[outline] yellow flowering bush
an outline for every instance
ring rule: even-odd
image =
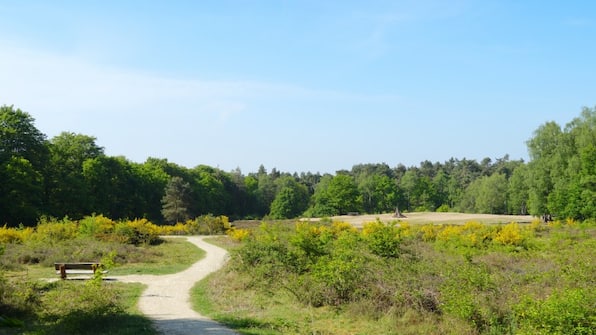
[[[67,217],[61,220],[43,217],[38,224],[34,234],[32,234],[31,238],[37,240],[49,242],[68,240],[76,238],[78,234],[78,228],[76,223],[67,218]]]
[[[116,224],[115,230],[115,234],[121,238],[123,243],[138,244],[150,244],[156,242],[159,238],[160,228],[146,219],[137,219],[130,221],[120,222]]]
[[[494,241],[497,243],[504,245],[511,245],[516,246],[521,245],[524,239],[520,226],[516,222],[512,222],[502,227],[496,234]]]
[[[246,229],[238,229],[234,227],[231,227],[231,228],[227,230],[226,234],[235,241],[240,242],[241,242],[247,239],[250,235],[250,231]]]
[[[104,240],[110,239],[109,235],[113,234],[116,224],[116,222],[102,215],[92,215],[84,218],[78,222],[78,231],[80,235],[95,237]]]
[[[439,231],[440,231],[441,227],[433,224],[428,224],[421,226],[419,229],[422,234],[421,238],[425,241],[432,241],[436,240]]]
[[[335,235],[339,235],[340,233],[346,231],[355,232],[358,230],[351,224],[346,222],[338,221],[334,221],[332,224],[331,228],[333,232]]]
[[[5,225],[4,227],[0,227],[0,244],[17,243],[22,243],[29,239],[34,232],[33,228],[28,227],[20,229],[14,228],[9,228]]]

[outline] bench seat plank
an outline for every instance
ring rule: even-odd
[[[101,271],[101,273],[105,273],[109,272],[105,270],[101,270],[102,265],[98,262],[85,262],[67,263],[65,262],[61,263],[57,262],[55,265],[56,274],[60,275],[62,279],[66,279],[67,274],[79,274],[92,275],[97,271]]]

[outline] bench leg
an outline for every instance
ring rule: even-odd
[[[60,267],[60,275],[62,280],[65,280],[67,276],[66,275],[66,266],[63,264],[61,264]]]

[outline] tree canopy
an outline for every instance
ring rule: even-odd
[[[418,166],[401,166],[391,167],[384,163],[355,164],[350,170],[337,171],[334,175],[305,172],[292,174],[260,166],[257,172],[244,174],[238,169],[228,172],[205,165],[187,168],[160,158],[149,157],[144,163],[134,163],[123,157],[108,156],[92,136],[65,131],[49,140],[35,126],[33,116],[11,106],[0,106],[0,224],[17,225],[33,225],[41,215],[76,219],[92,214],[102,214],[115,219],[132,218],[147,218],[157,223],[172,223],[207,214],[226,215],[233,219],[270,217],[275,218],[292,218],[300,216],[330,216],[354,212],[371,213],[393,212],[397,206],[403,212],[444,210],[490,213],[526,214],[582,219],[596,218],[596,108],[584,108],[579,115],[563,127],[554,122],[547,122],[539,126],[527,143],[530,161],[510,160],[508,155],[498,158],[485,158],[481,160],[451,158],[444,163],[424,161]]]

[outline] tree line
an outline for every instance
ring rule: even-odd
[[[280,219],[302,216],[329,216],[353,212],[366,213],[382,213],[394,211],[397,207],[403,211],[454,211],[503,214],[531,214],[536,216],[584,219],[596,217],[596,108],[584,108],[579,115],[563,127],[554,122],[548,122],[538,127],[527,142],[530,161],[510,160],[508,154],[501,158],[476,160],[452,158],[444,163],[425,161],[418,166],[407,167],[401,164],[395,167],[380,163],[354,165],[350,170],[339,170],[334,175],[308,172],[295,173],[281,172],[274,168],[268,172],[263,165],[255,172],[244,174],[238,169],[228,172],[206,165],[188,168],[160,158],[149,158],[143,163],[133,162],[121,156],[108,156],[92,136],[70,132],[64,132],[50,139],[35,127],[34,119],[30,114],[12,106],[0,106],[0,224],[16,225],[34,225],[41,216],[78,218],[93,214],[100,214],[115,219],[145,218],[159,224],[179,222],[205,214],[226,215],[233,219],[269,218]]]

